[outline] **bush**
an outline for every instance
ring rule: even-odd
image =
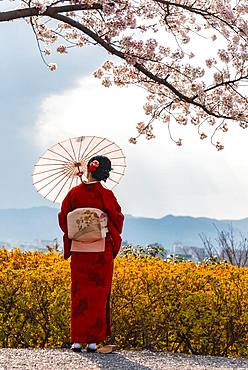
[[[171,263],[152,257],[129,257],[116,258],[113,283],[112,302],[112,315],[113,319],[112,336],[107,340],[114,342],[121,349],[149,349],[198,354],[248,357],[247,343],[248,339],[248,269],[235,267],[229,264],[205,265],[191,262]],[[1,269],[0,274],[0,347],[63,347],[69,340],[70,292],[70,264],[55,252],[43,253],[0,250]]]
[[[168,351],[210,355],[225,355],[248,356],[247,346],[248,334],[248,269],[235,267],[227,264],[211,265],[198,265],[192,262],[170,263],[157,259],[149,258],[145,259],[130,258],[126,259],[119,259],[116,264],[113,285],[113,338],[121,348],[145,348]]]
[[[0,251],[1,270],[0,277],[0,347],[13,347],[17,348],[26,347],[53,347],[62,346],[65,341],[69,341],[70,295],[70,273],[69,264],[64,261],[57,253],[22,252],[19,249],[9,252],[5,250]]]

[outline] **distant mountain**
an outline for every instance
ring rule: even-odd
[[[20,241],[31,241],[37,239],[53,239],[60,236],[61,233],[57,224],[57,219],[58,209],[54,208],[46,207],[32,207],[34,208],[20,209],[0,209],[0,241],[8,241],[12,243]]]
[[[169,215],[159,219],[138,217],[127,215],[125,218],[124,230],[122,238],[130,243],[143,245],[156,242],[162,244],[169,250],[174,242],[180,242],[185,245],[198,246],[203,246],[198,234],[203,233],[212,238],[216,238],[216,227],[220,230],[226,229],[231,225],[246,235],[248,231],[248,218],[240,220],[219,220],[202,217],[198,218],[187,216],[177,216]],[[57,219],[58,209],[46,207],[36,207],[25,209],[8,209],[0,210],[0,241],[8,241],[12,244],[16,244],[27,241],[31,242],[34,240],[50,240],[57,237],[60,241],[62,234],[57,223]]]

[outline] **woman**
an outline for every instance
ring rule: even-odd
[[[90,159],[87,166],[87,176],[88,182],[83,182],[79,185],[71,189],[62,203],[61,211],[59,214],[59,224],[64,234],[64,258],[67,259],[71,256],[71,338],[73,351],[81,351],[82,343],[87,344],[87,352],[96,352],[97,344],[105,340],[107,336],[111,334],[110,310],[110,296],[113,271],[113,261],[118,253],[121,243],[121,239],[120,235],[122,231],[124,217],[120,207],[113,193],[101,185],[100,181],[106,181],[111,170],[111,162],[106,156],[95,156]],[[86,208],[86,207],[99,209],[105,212],[108,217],[108,231],[105,240],[105,250],[102,252],[75,252],[71,251],[71,239],[68,238],[67,219],[67,214],[72,211],[78,208]]]

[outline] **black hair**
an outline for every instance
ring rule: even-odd
[[[99,156],[95,156],[90,159],[87,165],[88,170],[89,168],[90,163],[96,160],[99,162],[99,167],[93,172],[91,174],[94,179],[98,181],[102,181],[106,182],[109,176],[109,172],[111,171],[111,162],[109,158],[105,156],[103,156],[97,155]]]

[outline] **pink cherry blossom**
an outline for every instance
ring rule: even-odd
[[[12,11],[7,10],[0,13],[0,22],[24,18],[35,33],[42,59],[51,71],[56,71],[57,65],[46,61],[53,50],[65,55],[71,47],[100,46],[115,58],[105,62],[93,74],[105,87],[137,85],[148,93],[143,106],[148,121],[137,123],[137,136],[130,139],[130,143],[137,143],[138,138],[143,134],[148,141],[154,138],[154,123],[160,121],[168,130],[169,136],[178,146],[182,146],[182,139],[173,138],[171,126],[194,124],[202,140],[208,137],[217,150],[222,150],[224,145],[212,139],[218,130],[218,135],[227,132],[230,126],[236,124],[244,129],[248,127],[248,100],[246,87],[248,76],[248,4],[247,0],[224,0],[207,1],[203,0],[117,0],[112,2],[108,0],[33,0],[29,1],[19,0],[11,0],[15,7]],[[213,133],[208,135],[204,133],[204,125]]]
[[[61,46],[57,47],[57,52],[61,54],[68,53],[67,48],[63,45],[59,45]]]
[[[55,63],[51,63],[48,65],[50,70],[53,71],[55,71],[57,68],[57,64]]]

